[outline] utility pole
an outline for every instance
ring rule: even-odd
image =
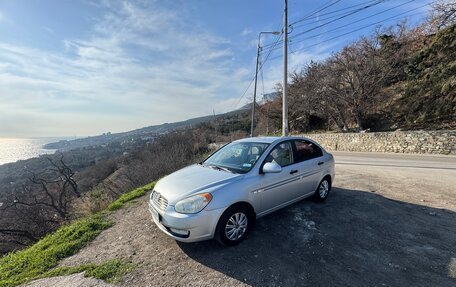
[[[273,31],[275,32],[271,32],[267,31],[269,32],[260,32],[258,36],[257,54],[256,59],[256,69],[254,85],[254,90],[252,107],[251,122],[251,130],[250,137],[254,137],[254,120],[255,112],[256,100],[257,86],[257,82],[259,67],[259,60],[261,48],[261,35],[264,34],[268,34],[279,35],[280,33],[281,32]]]
[[[262,33],[260,32],[258,36],[257,54],[256,57],[256,70],[255,74],[254,91],[252,107],[251,122],[251,130],[250,137],[253,137],[254,135],[254,119],[255,113],[256,99],[257,83],[257,79],[259,63],[260,45],[260,38]]]
[[[217,120],[215,112],[215,109],[213,109],[214,124],[215,134],[214,140],[217,144]]]
[[[282,136],[288,136],[288,110],[287,87],[287,65],[287,54],[288,34],[287,13],[287,0],[284,0],[284,18],[283,39],[284,43],[283,50],[283,66],[284,70],[283,81],[283,90],[282,103],[283,101],[282,110]]]

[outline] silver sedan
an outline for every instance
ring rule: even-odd
[[[328,197],[335,174],[334,157],[311,139],[300,137],[259,137],[238,140],[224,146],[200,163],[183,168],[165,177],[158,182],[150,196],[149,207],[154,222],[163,232],[179,241],[194,242],[215,238],[224,245],[232,246],[243,240],[256,219],[305,198],[310,197],[321,202]]]

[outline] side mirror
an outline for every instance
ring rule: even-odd
[[[280,165],[273,161],[274,162],[269,162],[265,163],[262,169],[263,173],[278,173],[282,171],[282,167]]]

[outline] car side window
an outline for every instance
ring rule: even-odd
[[[318,146],[311,142],[304,140],[295,140],[294,142],[296,150],[296,162],[300,162],[311,159],[319,157],[323,155],[322,151]]]
[[[282,167],[292,164],[295,162],[293,156],[293,152],[292,147],[290,142],[285,142],[276,146],[270,153],[266,158],[265,162],[273,162],[273,161],[280,165]]]

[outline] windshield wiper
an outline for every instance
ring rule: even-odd
[[[231,170],[227,168],[218,166],[216,167],[220,170],[221,170],[232,173],[236,173]]]
[[[206,165],[209,167],[214,169],[219,170],[225,171],[231,173],[236,173],[231,170],[227,168],[215,165]]]

